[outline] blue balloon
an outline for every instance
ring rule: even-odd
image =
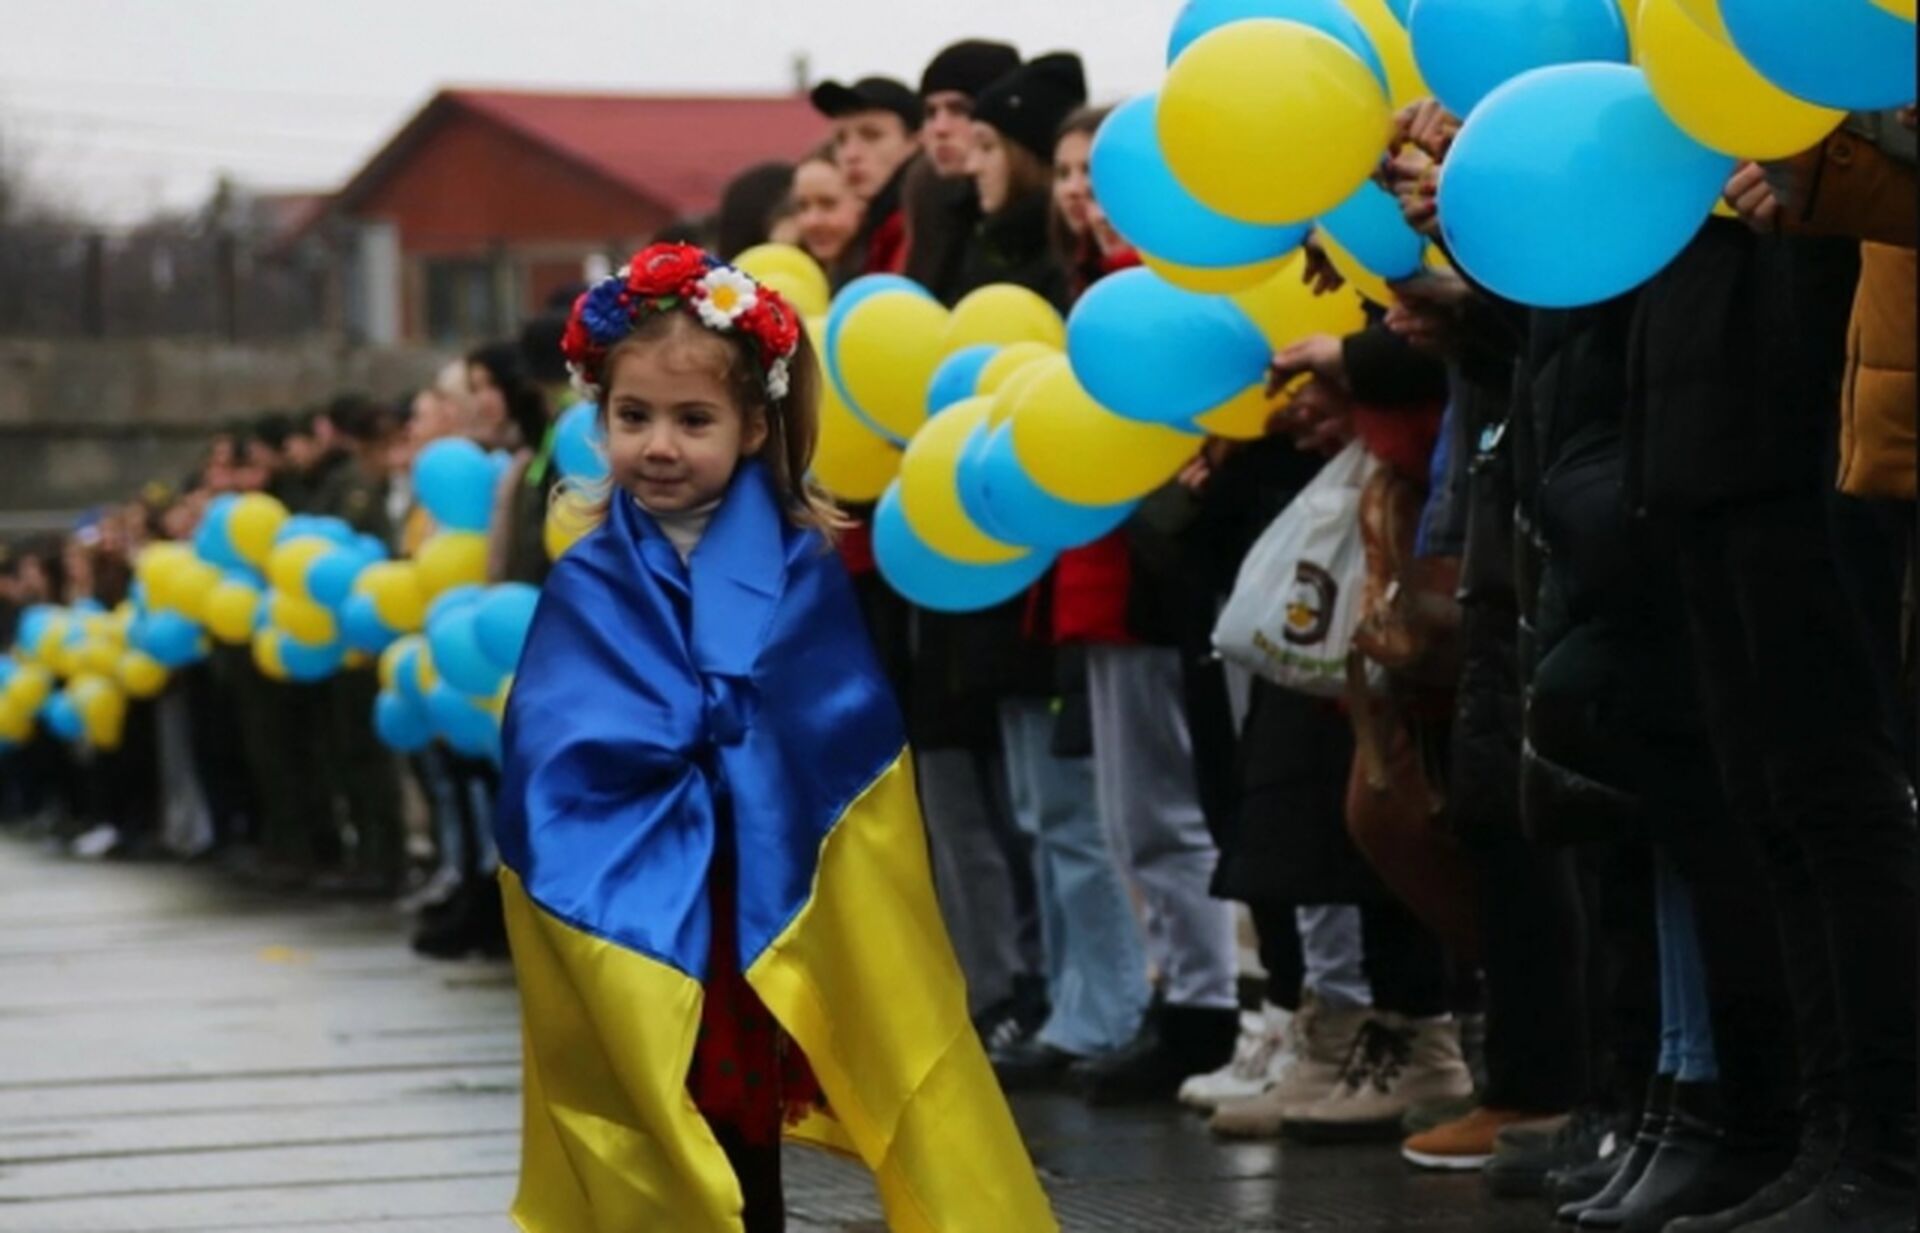
[[[936,414],[957,402],[975,396],[977,383],[982,370],[1001,348],[992,344],[975,344],[961,349],[946,358],[935,371],[929,383],[927,402],[929,414]]]
[[[1388,281],[1409,277],[1422,269],[1427,240],[1407,224],[1395,196],[1372,181],[1367,181],[1349,198],[1317,222],[1368,271]]]
[[[50,732],[64,740],[75,741],[80,739],[84,730],[84,722],[71,697],[63,691],[51,695],[41,711],[41,716]]]
[[[566,409],[556,420],[553,456],[555,463],[566,478],[586,482],[595,482],[606,478],[609,472],[605,451],[605,438],[598,421],[598,407],[590,402],[578,402]]]
[[[1453,113],[1465,119],[1496,87],[1529,71],[1543,67],[1586,62],[1626,63],[1629,59],[1628,31],[1615,0],[1413,0],[1407,24],[1418,69],[1438,99]]]
[[[291,680],[302,682],[316,682],[331,676],[341,668],[347,648],[340,642],[317,646],[307,646],[289,638],[282,638],[280,642],[281,662]]]
[[[476,607],[470,605],[454,610],[428,626],[427,637],[434,667],[442,680],[463,694],[491,696],[504,678],[504,671],[496,666],[481,648],[475,629]]]
[[[294,515],[285,520],[275,535],[273,543],[277,546],[297,538],[320,538],[342,546],[349,546],[354,542],[356,534],[348,524],[338,518],[303,515]]]
[[[1249,318],[1228,299],[1179,289],[1147,269],[1132,269],[1104,278],[1093,286],[1075,305],[1067,324],[1067,348],[1073,371],[1087,392],[1108,409],[1133,419],[1179,425],[1221,404],[1262,379],[1273,356],[1269,343]]]
[[[388,545],[378,537],[370,534],[362,533],[356,535],[354,541],[355,549],[370,563],[389,559],[391,555]]]
[[[1505,298],[1537,307],[1564,308],[1594,303],[1625,293],[1662,270],[1699,232],[1735,163],[1700,145],[1667,119],[1637,67],[1589,64],[1560,66],[1531,73],[1498,89],[1463,127],[1450,151],[1439,194],[1439,215],[1450,255],[1470,276]]]
[[[237,495],[229,493],[216,497],[210,504],[193,538],[194,551],[202,559],[223,569],[242,567],[247,563],[239,555],[231,543],[228,526],[233,507],[239,502]]]
[[[1125,522],[1139,503],[1131,501],[1114,505],[1094,506],[1078,505],[1053,496],[1034,483],[1021,466],[1013,448],[1010,424],[1002,424],[988,433],[986,424],[978,427],[968,443],[969,466],[962,493],[963,507],[980,510],[982,524],[993,528],[990,533],[1007,542],[1053,551],[1069,550],[1098,540]]]
[[[387,626],[380,617],[371,595],[354,595],[349,597],[342,607],[340,621],[341,638],[350,649],[370,654],[380,654],[400,636],[399,632]]]
[[[435,687],[426,698],[426,706],[436,733],[458,752],[471,757],[497,757],[500,737],[499,725],[494,716],[471,700],[443,683]]]
[[[1095,198],[1123,237],[1151,256],[1181,265],[1209,268],[1241,266],[1272,260],[1298,247],[1309,230],[1308,224],[1264,225],[1235,220],[1204,205],[1181,186],[1165,162],[1156,127],[1157,93],[1138,96],[1116,108],[1101,126],[1092,144],[1090,170]]]
[[[498,475],[497,466],[479,446],[463,438],[443,438],[427,446],[414,461],[413,487],[420,502],[443,528],[473,532],[486,531],[492,514]]]
[[[936,553],[911,529],[900,507],[897,481],[881,498],[872,521],[874,550],[882,577],[897,592],[918,606],[944,612],[967,612],[994,606],[1023,592],[1047,572],[1053,561],[1051,553],[1035,552],[1008,564],[980,565],[960,563]]]
[[[1249,19],[1275,19],[1295,21],[1328,35],[1348,47],[1378,79],[1384,91],[1388,88],[1387,74],[1375,46],[1363,27],[1338,0],[1189,0],[1176,18],[1170,37],[1167,60],[1170,66],[1193,41],[1221,26]]]
[[[1386,0],[1387,6],[1396,20],[1404,27],[1409,19],[1409,12],[1412,0]]]
[[[172,611],[154,611],[140,618],[130,633],[129,641],[169,669],[184,667],[198,660],[202,653],[201,632],[198,626],[180,614]]]
[[[457,610],[477,604],[483,598],[485,591],[483,587],[472,584],[464,584],[449,589],[434,598],[428,606],[425,615],[425,623],[429,628],[437,621]]]
[[[419,687],[418,669],[420,644],[411,642],[397,653],[394,663],[393,677],[395,690],[421,705],[426,705],[426,699]]]
[[[34,604],[23,611],[16,630],[16,645],[31,650],[36,648],[44,635],[48,624],[54,620],[57,614],[52,605]]]
[[[398,693],[382,691],[376,699],[373,718],[376,735],[385,745],[399,752],[416,752],[430,743],[434,735],[432,718],[422,704]]]
[[[1915,99],[1916,55],[1915,25],[1867,0],[1720,0],[1720,15],[1737,49],[1763,77],[1791,95],[1831,108],[1868,112],[1901,106]]]
[[[538,589],[523,583],[506,583],[491,588],[475,609],[475,632],[481,649],[494,666],[504,672],[516,671],[539,599]]]
[[[306,576],[307,590],[314,601],[330,609],[339,610],[350,595],[354,583],[369,563],[357,546],[335,548],[317,557],[312,563]]]

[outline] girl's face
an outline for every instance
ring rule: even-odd
[[[1089,225],[1089,210],[1092,200],[1092,191],[1089,171],[1091,139],[1088,134],[1076,132],[1061,137],[1055,149],[1053,194],[1054,202],[1070,233],[1076,237],[1085,236]]]
[[[837,167],[827,161],[813,160],[803,164],[797,169],[792,190],[800,242],[812,256],[824,266],[830,265],[839,259],[857,232],[863,218],[864,208]]]
[[[726,343],[716,337],[691,337],[677,333],[624,348],[615,356],[608,378],[605,408],[609,460],[613,481],[653,513],[676,513],[700,508],[721,500],[742,458],[758,453],[769,434],[763,413],[740,407],[725,377]]]
[[[989,215],[996,213],[1007,204],[1011,176],[1007,151],[1000,134],[991,125],[975,122],[973,126],[973,145],[966,169],[974,179],[977,193],[983,212]]]

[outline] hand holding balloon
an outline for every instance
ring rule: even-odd
[[[1327,334],[1317,334],[1298,341],[1276,355],[1270,367],[1266,390],[1270,397],[1276,395],[1288,384],[1303,374],[1309,374],[1344,391],[1347,381],[1342,340]]]
[[[1729,180],[1723,194],[1725,200],[1749,227],[1757,233],[1766,234],[1779,230],[1780,201],[1767,177],[1766,169],[1756,162],[1747,162],[1739,166]]]

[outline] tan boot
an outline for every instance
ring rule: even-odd
[[[1414,1104],[1471,1095],[1472,1080],[1460,1051],[1455,1025],[1449,1020],[1430,1020],[1412,1023],[1397,1014],[1374,1018],[1360,1030],[1336,1088],[1316,1104],[1288,1112],[1283,1129],[1286,1134],[1307,1141],[1336,1142],[1400,1136],[1402,1119]]]
[[[1215,1133],[1228,1138],[1276,1138],[1289,1109],[1310,1106],[1333,1091],[1357,1033],[1372,1013],[1366,1008],[1338,1009],[1325,1007],[1309,994],[1291,1025],[1295,1052],[1265,1091],[1246,1099],[1222,1103],[1210,1118],[1209,1127]]]

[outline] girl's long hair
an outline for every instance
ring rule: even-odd
[[[768,437],[756,456],[766,465],[783,511],[794,525],[819,531],[830,543],[849,523],[830,497],[809,480],[820,429],[820,365],[810,337],[802,323],[798,349],[789,362],[789,388],[783,399],[768,399],[763,374],[750,341],[743,336],[715,332],[681,310],[652,313],[638,323],[632,333],[610,348],[592,380],[602,395],[596,413],[605,432],[612,376],[620,358],[630,350],[659,345],[708,347],[724,366],[719,373],[743,416],[764,415]],[[552,501],[555,514],[577,528],[604,519],[617,486],[611,475],[599,481],[566,480],[556,487]]]
[[[1101,250],[1090,225],[1083,234],[1075,236],[1058,207],[1049,205],[1049,230],[1056,259],[1067,272],[1076,294],[1099,279],[1103,271]],[[1057,133],[1055,144],[1069,135],[1083,134],[1092,139],[1113,109],[1109,106],[1089,106],[1077,109],[1066,117]]]

